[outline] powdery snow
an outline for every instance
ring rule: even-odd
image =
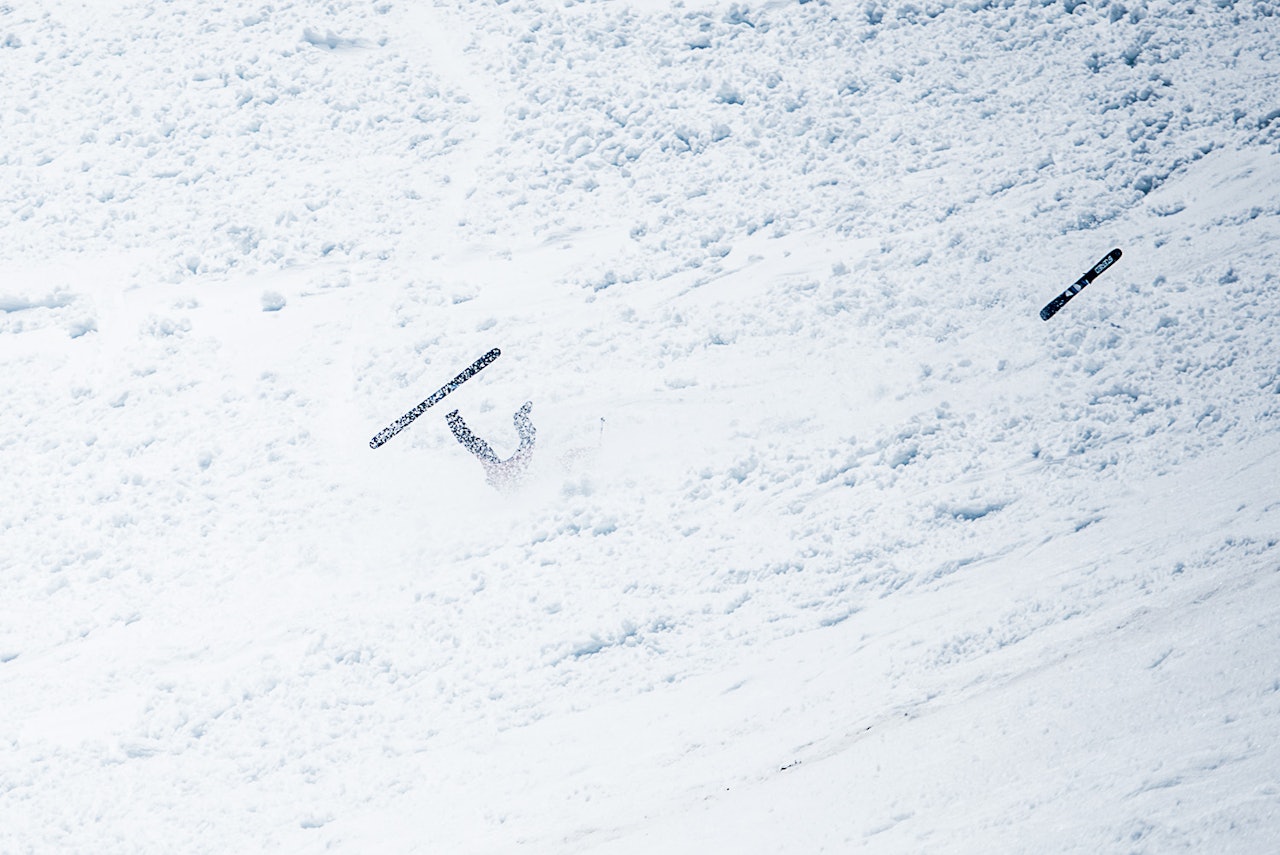
[[[0,461],[9,483],[0,524],[0,852],[1043,852],[1272,852],[1280,825],[1280,275],[1280,9],[1265,1],[628,2],[242,3],[0,3],[0,359]],[[505,458],[518,445],[510,415],[528,399],[539,435],[530,476],[518,491],[495,493],[443,420],[453,407]],[[494,346],[503,357],[376,452],[368,439]],[[1036,312],[1115,245],[1125,256],[1046,324]]]

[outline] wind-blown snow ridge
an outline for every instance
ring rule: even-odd
[[[1280,18],[1271,2],[653,2],[221,3],[0,4],[0,358],[0,461],[11,488],[0,508],[0,851],[362,852],[1271,851],[1277,811],[1280,416],[1280,129],[1276,99]],[[502,457],[516,446],[509,413],[531,399],[538,443],[531,478],[513,495],[495,495],[437,412],[374,453],[367,438],[493,346],[505,357],[450,398]],[[1125,256],[1046,325],[1035,312],[1113,245]]]

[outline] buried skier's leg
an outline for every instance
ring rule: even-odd
[[[513,422],[520,438],[520,445],[517,454],[531,455],[537,432],[529,417],[532,406],[532,401],[524,403],[520,409],[513,415]]]
[[[446,419],[455,437],[459,442],[484,463],[487,471],[491,466],[500,462],[488,444],[473,433],[459,414],[458,409],[447,414]]]
[[[526,402],[513,416],[513,421],[520,439],[520,444],[512,456],[488,469],[488,482],[497,489],[513,488],[522,478],[529,465],[536,437],[536,430],[528,416],[532,406],[531,402]]]

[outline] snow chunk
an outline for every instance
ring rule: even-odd
[[[39,308],[45,308],[54,309],[67,307],[72,303],[74,298],[68,293],[64,291],[58,291],[40,298],[29,298],[18,296],[0,296],[0,313],[11,313]]]
[[[954,504],[942,504],[938,506],[938,512],[940,516],[947,516],[963,522],[969,522],[977,520],[996,512],[1003,510],[1009,503],[1004,501],[974,501],[974,502]]]
[[[67,325],[68,332],[71,338],[78,338],[88,333],[97,331],[98,327],[95,319],[91,315],[74,320]]]
[[[310,28],[305,28],[302,39],[309,44],[329,50],[334,50],[356,48],[362,46],[363,42],[358,39],[344,37],[336,34],[331,30],[326,30],[323,35]]]

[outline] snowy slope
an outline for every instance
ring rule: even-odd
[[[649,2],[229,3],[16,1],[0,5],[0,360],[0,464],[10,485],[0,517],[0,852],[31,852],[1274,851],[1280,823],[1280,111],[1280,9],[1268,2]],[[513,494],[495,494],[443,422],[454,406],[504,454],[516,445],[510,414],[528,399],[540,434],[531,477]],[[368,438],[495,345],[503,357],[380,450]],[[1046,325],[1037,310],[1114,246],[1125,256]]]

